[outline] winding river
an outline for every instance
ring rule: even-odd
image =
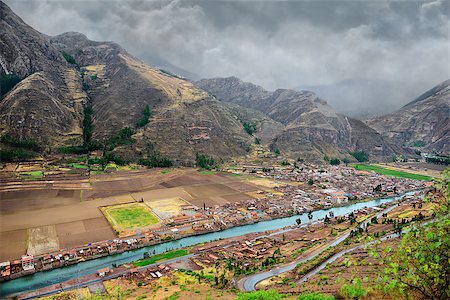
[[[313,213],[313,219],[309,220],[307,214],[293,216],[236,227],[216,232],[207,233],[202,235],[187,237],[178,240],[170,241],[157,245],[150,246],[122,253],[104,257],[64,267],[37,273],[9,281],[0,284],[0,296],[4,296],[33,290],[82,276],[94,273],[99,269],[112,266],[112,264],[118,265],[131,262],[142,258],[144,252],[155,253],[162,253],[170,249],[176,249],[201,243],[208,242],[219,239],[234,237],[252,233],[278,229],[296,224],[296,219],[300,218],[304,224],[305,223],[323,218],[331,211],[337,216],[345,215],[353,211],[367,207],[374,207],[400,199],[406,196],[414,194],[414,192],[409,192],[401,196],[377,199],[366,202],[353,203],[346,206],[337,207],[315,211]]]

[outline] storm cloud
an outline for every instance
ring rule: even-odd
[[[345,82],[371,82],[355,95],[342,96],[338,99],[326,99],[336,106],[341,106],[359,105],[363,110],[370,108],[370,102],[379,101],[378,107],[394,108],[399,107],[433,86],[449,78],[450,55],[449,38],[449,1],[296,1],[80,1],[6,0],[7,4],[30,25],[43,33],[54,35],[69,31],[83,32],[92,40],[111,40],[117,42],[134,55],[155,66],[160,66],[200,78],[233,76],[261,85],[267,89],[308,87],[312,88],[327,86],[328,90]],[[379,94],[379,90],[388,87],[390,91]],[[333,91],[326,96],[333,98]]]

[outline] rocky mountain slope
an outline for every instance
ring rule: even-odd
[[[450,109],[450,79],[429,90],[417,98],[400,109],[390,114],[370,119],[365,122],[374,128],[384,136],[397,144],[403,144],[407,146],[418,147],[428,152],[434,152],[441,153],[446,155],[450,155],[450,125],[449,121]]]
[[[126,127],[132,129],[134,142],[114,145],[112,150],[129,158],[143,157],[156,150],[173,159],[193,161],[196,152],[210,153],[222,157],[245,154],[251,140],[235,113],[231,109],[188,81],[149,66],[129,54],[117,44],[110,42],[95,42],[78,33],[67,33],[54,37],[47,37],[28,26],[4,4],[0,2],[2,13],[0,56],[2,67],[2,75],[15,74],[23,79],[0,100],[0,136],[10,135],[17,139],[32,139],[49,152],[57,152],[58,147],[79,145],[83,143],[83,123],[86,107],[92,107],[92,142],[106,145]],[[147,105],[151,111],[149,120],[140,126],[135,125],[142,117]]]
[[[284,128],[274,136],[271,142],[272,149],[279,149],[284,154],[310,159],[322,158],[324,154],[335,157],[349,157],[349,152],[358,151],[364,151],[374,158],[382,159],[391,158],[394,154],[403,152],[400,148],[386,142],[376,131],[360,121],[339,114],[323,100],[313,93],[308,91],[297,91],[281,89],[271,92],[267,91],[260,87],[250,83],[246,83],[234,77],[224,78],[204,79],[195,83],[200,87],[226,102],[236,104],[262,112],[275,121],[283,124]]]

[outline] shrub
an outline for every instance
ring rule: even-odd
[[[334,158],[329,161],[331,165],[339,165],[341,161],[339,160],[341,159],[335,158]]]
[[[1,75],[0,78],[0,97],[2,97],[12,89],[15,85],[21,81],[21,78],[18,76],[14,74],[9,74],[7,75]]]
[[[366,152],[362,151],[355,151],[357,152],[352,152],[350,153],[354,158],[358,160],[358,162],[365,162],[369,160],[369,156]]]
[[[8,134],[2,136],[1,141],[2,142],[11,146],[21,148],[29,149],[35,151],[39,151],[40,147],[37,142],[30,138],[20,139],[22,138],[16,138]]]
[[[122,129],[121,129],[118,134],[110,139],[108,146],[109,150],[111,150],[120,145],[126,145],[133,144],[134,140],[132,138],[132,134],[133,136],[134,132],[130,127],[126,127]]]
[[[14,150],[0,150],[0,162],[9,162],[17,160],[25,160],[33,158],[36,156],[36,153],[34,152],[21,149],[16,149]]]
[[[299,300],[333,300],[336,298],[333,296],[324,294],[316,292],[314,293],[308,293],[300,295],[300,297],[296,299]]]
[[[255,123],[251,123],[243,122],[243,126],[245,131],[250,135],[253,135],[254,132],[256,132],[256,125]]]
[[[216,167],[216,164],[214,159],[210,156],[202,154],[197,153],[196,156],[196,162],[197,166],[203,169],[211,170],[212,169]]]
[[[61,51],[61,53],[66,61],[71,64],[76,65],[77,65],[77,64],[74,58],[68,53],[64,51]]]
[[[153,152],[148,159],[140,159],[138,163],[145,166],[150,167],[171,167],[173,164],[171,160],[163,156],[158,152]]]
[[[362,287],[362,283],[361,279],[354,279],[352,283],[353,284],[347,284],[343,285],[341,289],[341,293],[348,299],[358,299],[366,295],[367,294],[366,290]]]
[[[149,123],[149,119],[152,113],[150,108],[149,105],[146,105],[143,112],[143,118],[138,121],[136,125],[138,128],[143,127],[147,124]]]
[[[238,298],[237,296],[236,300],[277,300],[282,298],[282,295],[277,292],[278,291],[272,290],[260,290],[256,291],[243,293],[238,293]]]

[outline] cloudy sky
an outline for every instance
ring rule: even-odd
[[[332,88],[342,81],[357,83],[363,81],[358,87],[365,86],[351,101],[371,102],[379,100],[383,103],[395,102],[398,107],[436,84],[450,78],[449,18],[450,10],[449,0],[420,1],[277,1],[98,1],[6,0],[13,10],[29,24],[43,33],[54,35],[67,31],[77,31],[86,34],[90,39],[116,41],[133,54],[154,65],[167,66],[168,63],[202,77],[222,77],[234,75],[246,81],[251,81],[268,89],[305,87]],[[388,96],[376,92],[381,89],[392,89]],[[366,99],[362,93],[367,93]]]

